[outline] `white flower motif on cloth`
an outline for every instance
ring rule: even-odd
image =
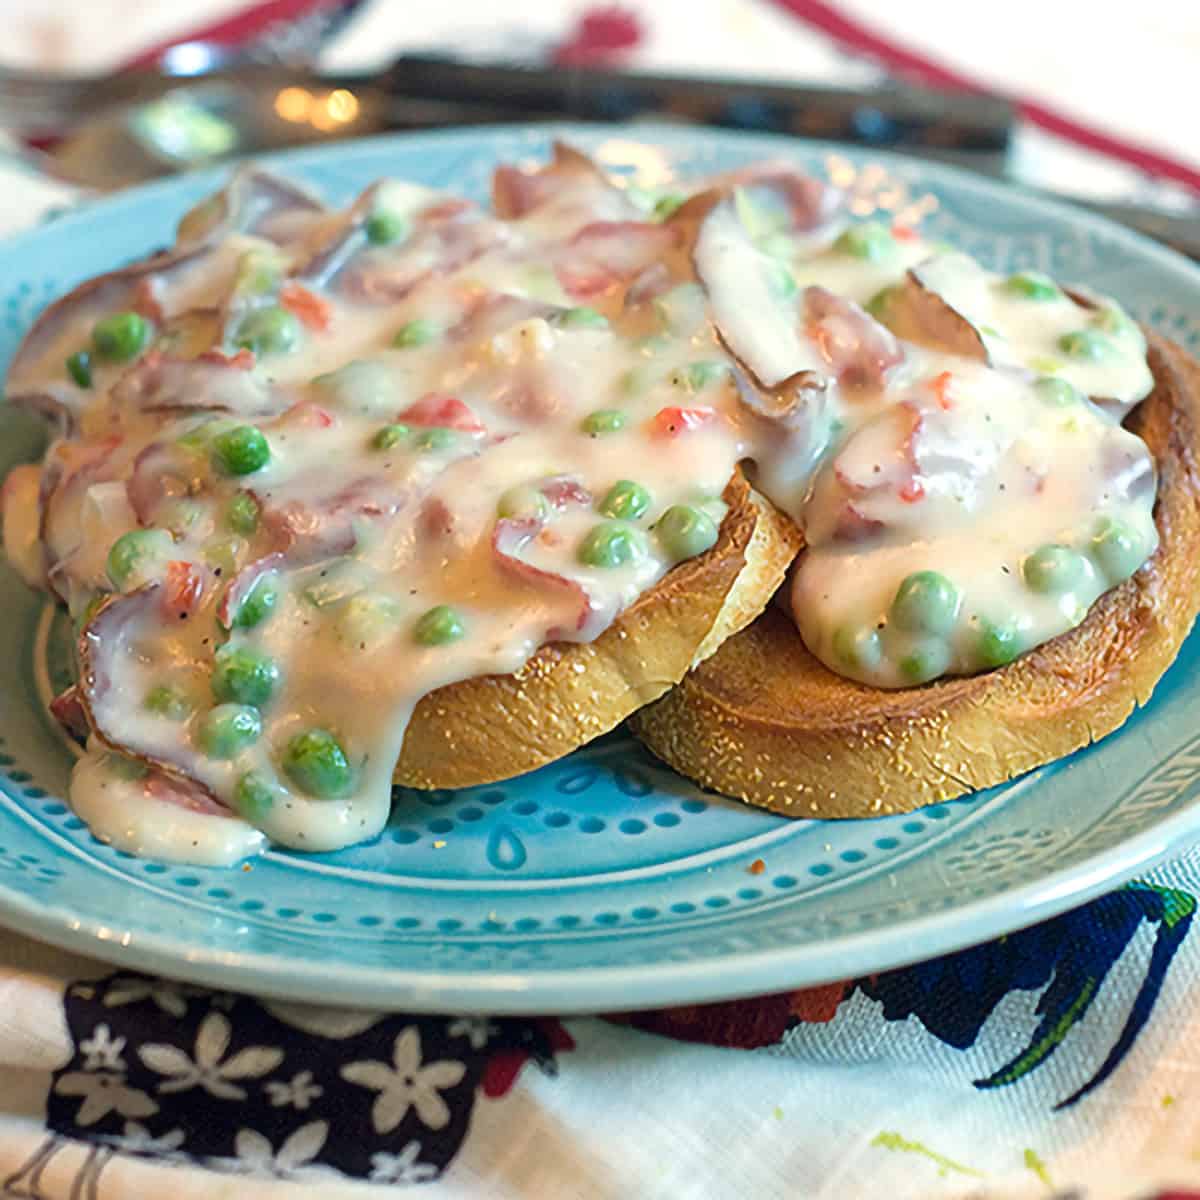
[[[437,1168],[429,1164],[417,1162],[421,1149],[420,1143],[414,1140],[407,1143],[398,1155],[380,1151],[371,1156],[372,1171],[369,1178],[373,1182],[391,1184],[415,1184],[430,1180],[438,1174]]]
[[[278,1020],[305,1033],[338,1040],[345,1040],[364,1033],[383,1019],[383,1013],[367,1011],[355,1011],[311,1005],[294,1004],[271,1000],[262,1002],[265,1009]]]
[[[284,1140],[277,1151],[267,1137],[254,1130],[246,1128],[238,1130],[234,1145],[237,1158],[219,1164],[238,1173],[266,1177],[301,1178],[306,1176],[319,1177],[337,1177],[325,1168],[310,1165],[317,1158],[328,1137],[329,1123],[322,1120],[311,1122],[297,1129]]]
[[[128,1086],[123,1074],[103,1072],[88,1072],[74,1071],[63,1075],[55,1081],[54,1091],[61,1096],[82,1097],[83,1101],[74,1119],[79,1126],[92,1126],[113,1111],[124,1117],[150,1117],[159,1111],[159,1105],[144,1092]]]
[[[313,1083],[312,1071],[305,1070],[296,1075],[287,1083],[275,1081],[268,1082],[264,1086],[273,1107],[283,1107],[290,1106],[302,1111],[308,1108],[311,1102],[324,1094],[324,1088]]]
[[[382,1187],[420,1184],[439,1178],[452,1162],[470,1128],[472,1111],[488,1080],[488,1096],[502,1095],[524,1061],[549,1069],[555,1057],[551,1023],[499,1017],[362,1013],[284,1005],[145,979],[126,971],[102,979],[67,982],[61,993],[72,1055],[54,1070],[45,1102],[47,1131],[67,1144],[87,1143],[100,1164],[125,1154],[164,1164],[184,1164],[243,1178],[246,1183],[224,1185],[232,1196],[250,1195],[259,1179],[307,1183],[317,1198],[336,1182],[358,1180]],[[495,1054],[504,1055],[503,1070],[488,1076]]]
[[[97,1071],[104,1070],[124,1072],[127,1065],[121,1055],[128,1041],[125,1037],[113,1038],[109,1026],[105,1024],[99,1024],[94,1029],[92,1037],[79,1043],[79,1048],[84,1056],[84,1071]]]
[[[138,1122],[127,1121],[122,1135],[112,1135],[104,1139],[108,1144],[127,1153],[151,1155],[169,1161],[186,1161],[188,1156],[178,1152],[186,1140],[184,1129],[176,1128],[156,1137],[144,1126]]]
[[[420,1034],[416,1026],[407,1026],[393,1043],[393,1066],[377,1061],[362,1061],[348,1064],[341,1069],[341,1075],[347,1081],[380,1093],[372,1106],[372,1119],[376,1132],[383,1135],[398,1127],[411,1105],[424,1125],[433,1130],[444,1128],[449,1119],[449,1110],[440,1093],[441,1089],[452,1087],[461,1081],[466,1069],[462,1061],[442,1060],[422,1065]]]
[[[459,1037],[465,1037],[473,1049],[482,1049],[487,1043],[490,1037],[497,1032],[497,1026],[486,1018],[476,1017],[462,1017],[454,1020],[447,1026],[447,1036],[452,1038]]]
[[[151,1000],[160,1010],[179,1019],[186,1015],[188,989],[159,980],[137,977],[118,978],[106,992],[104,1003],[106,1007],[114,1007]],[[192,995],[201,994],[191,990]]]
[[[230,1081],[261,1077],[269,1073],[283,1060],[283,1052],[277,1048],[252,1046],[241,1050],[222,1063],[229,1046],[232,1031],[229,1019],[217,1012],[212,1012],[204,1019],[197,1032],[193,1059],[177,1047],[159,1043],[151,1043],[139,1048],[138,1054],[142,1062],[155,1073],[168,1077],[157,1089],[162,1094],[185,1091],[199,1086],[216,1098],[228,1100],[246,1100],[247,1090]]]

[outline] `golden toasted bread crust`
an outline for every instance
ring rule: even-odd
[[[758,615],[779,586],[802,541],[797,527],[751,489],[739,470],[724,492],[728,510],[716,545],[707,553],[679,565],[634,603],[592,644],[555,643],[540,649],[518,673],[474,678],[442,688],[423,698],[414,712],[395,771],[396,782],[421,788],[465,787],[506,779],[552,761],[615,727],[628,715],[674,686],[686,672]]]
[[[1157,386],[1126,423],[1148,443],[1159,468],[1159,489],[1154,515],[1161,539],[1158,551],[1134,577],[1099,600],[1082,625],[997,671],[898,691],[876,690],[834,675],[807,652],[789,617],[773,607],[660,700],[637,714],[631,728],[660,758],[704,785],[789,816],[860,817],[900,812],[997,784],[1096,741],[1119,727],[1138,704],[1145,703],[1193,624],[1200,601],[1200,365],[1171,343],[1150,337],[1150,363]]]

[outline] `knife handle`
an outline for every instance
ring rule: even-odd
[[[1014,117],[1013,107],[1004,99],[958,92],[948,104],[946,94],[894,84],[868,89],[834,89],[741,80],[631,74],[597,70],[480,65],[426,55],[405,55],[396,61],[385,75],[384,86],[396,96],[492,105],[505,110],[557,114],[558,118],[592,121],[626,121],[648,118],[828,139],[878,147],[924,148],[953,153],[1007,154]]]

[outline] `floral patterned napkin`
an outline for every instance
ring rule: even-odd
[[[726,1004],[581,1020],[464,1017],[326,1010],[213,992],[97,966],[9,936],[0,937],[0,1197],[88,1200],[142,1196],[379,1196],[416,1182],[430,1198],[516,1196],[603,1198],[986,1197],[1134,1200],[1200,1190],[1200,1089],[1194,995],[1200,976],[1200,950],[1192,932],[1200,881],[1200,856],[1195,856],[1034,928],[932,962],[814,989]]]

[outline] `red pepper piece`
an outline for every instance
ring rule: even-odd
[[[653,431],[660,435],[673,437],[683,433],[703,427],[713,421],[716,416],[715,410],[707,407],[695,408],[688,408],[676,406],[669,406],[659,410],[652,420]]]
[[[955,407],[953,399],[950,394],[950,389],[953,382],[953,374],[949,371],[943,371],[931,381],[931,388],[940,407],[947,412]]]
[[[240,370],[251,370],[255,364],[255,357],[252,351],[246,348],[241,348],[234,355],[229,355],[218,349],[213,348],[203,352],[197,357],[197,361],[208,364],[227,367]]]
[[[307,288],[293,282],[285,285],[280,292],[280,303],[290,311],[309,329],[320,332],[328,330],[332,320],[332,308],[325,299]]]
[[[309,402],[301,402],[290,407],[280,417],[277,423],[291,427],[316,428],[331,428],[336,422],[335,416],[319,405]]]
[[[486,429],[471,408],[457,398],[440,393],[429,393],[398,414],[397,420],[406,424],[424,427],[437,427],[453,429],[461,432],[482,433]]]
[[[183,619],[191,615],[198,607],[204,588],[204,580],[192,565],[185,561],[176,560],[168,563],[162,603],[164,611],[167,615]]]

